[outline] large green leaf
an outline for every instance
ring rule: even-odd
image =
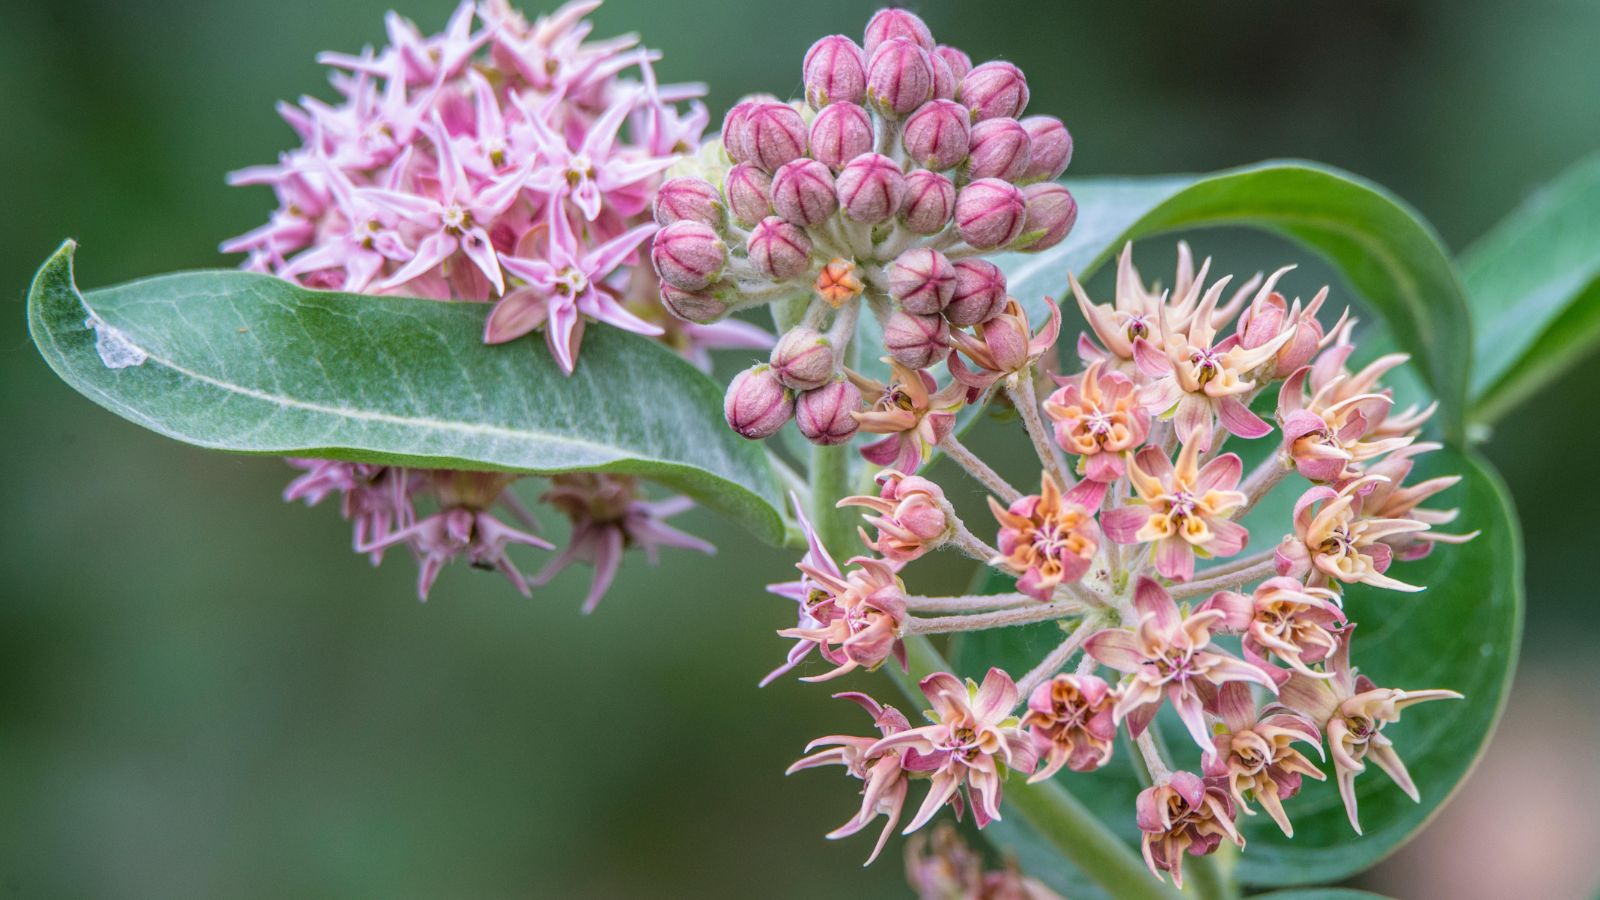
[[[1477,338],[1471,386],[1475,418],[1492,422],[1521,399],[1562,372],[1600,342],[1600,153],[1582,160],[1534,195],[1461,256],[1461,273],[1468,292]]]
[[[1164,232],[1210,226],[1252,226],[1296,240],[1326,258],[1383,317],[1401,348],[1412,354],[1419,369],[1441,403],[1441,420],[1448,434],[1459,438],[1464,421],[1466,390],[1472,345],[1464,296],[1448,254],[1430,226],[1415,211],[1382,188],[1342,171],[1303,162],[1272,162],[1201,176],[1069,179],[1065,182],[1078,200],[1080,213],[1075,229],[1062,244],[1038,254],[1012,254],[1001,259],[1013,294],[1030,304],[1033,315],[1039,297],[1067,298],[1066,275],[1069,270],[1084,279],[1119,252],[1125,242]]]
[[[30,290],[28,312],[32,336],[48,363],[66,382],[109,410],[157,432],[202,447],[247,453],[335,458],[443,468],[504,470],[543,474],[597,469],[648,476],[737,518],[770,542],[783,538],[779,488],[761,445],[737,438],[720,419],[720,388],[682,359],[651,341],[607,327],[589,329],[578,369],[569,378],[533,340],[488,348],[479,341],[487,306],[309,291],[272,277],[233,271],[206,271],[168,275],[80,294],[73,281],[73,244],[68,242],[41,268]]]
[[[1262,886],[1314,884],[1338,881],[1370,866],[1400,846],[1430,819],[1466,776],[1486,744],[1503,705],[1517,654],[1522,622],[1522,562],[1519,531],[1510,500],[1496,474],[1474,455],[1447,449],[1422,457],[1417,478],[1461,472],[1464,482],[1442,497],[1462,510],[1452,530],[1482,529],[1482,536],[1466,547],[1442,546],[1426,559],[1396,565],[1396,577],[1428,586],[1425,593],[1410,595],[1359,587],[1348,591],[1345,608],[1359,627],[1353,648],[1356,665],[1381,685],[1408,688],[1451,688],[1467,695],[1464,701],[1430,703],[1413,709],[1386,730],[1410,768],[1422,795],[1415,805],[1374,766],[1356,782],[1364,837],[1353,834],[1332,781],[1312,784],[1285,805],[1297,831],[1294,840],[1285,839],[1264,814],[1244,820],[1248,844],[1234,871],[1244,883]],[[1047,625],[962,635],[954,654],[955,668],[971,677],[996,664],[1014,673],[1029,670],[1061,637]],[[1133,823],[1133,801],[1141,786],[1120,746],[1111,766],[1091,774],[1062,773],[1061,783],[1131,842],[1138,838]],[[990,838],[1017,852],[1027,870],[1078,896],[1098,896],[1040,836],[1012,817],[989,827]],[[1177,767],[1197,769],[1199,754],[1180,727],[1166,729]],[[1006,590],[1005,579],[998,575],[985,590]]]

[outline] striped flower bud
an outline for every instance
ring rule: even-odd
[[[724,191],[729,209],[736,222],[749,227],[772,213],[771,198],[771,178],[753,163],[740,163],[728,171],[724,183]]]
[[[785,163],[805,155],[808,130],[799,112],[787,104],[775,102],[766,102],[758,105],[750,111],[743,124],[744,146],[750,161],[770,173]]]
[[[786,386],[801,392],[816,389],[829,382],[834,376],[835,353],[828,339],[814,328],[797,327],[784,334],[772,351],[769,362],[775,375]]]
[[[1026,172],[1031,162],[1031,149],[1029,135],[1016,119],[997,117],[978,121],[971,129],[970,155],[967,161],[967,175],[971,179],[997,178],[1009,181],[1017,180]]]
[[[888,220],[900,210],[905,194],[905,179],[898,165],[882,154],[864,154],[849,162],[840,172],[836,180],[837,196],[846,216],[855,221],[867,224],[877,224]]]
[[[980,259],[965,259],[954,262],[956,278],[952,299],[944,312],[945,317],[953,326],[966,327],[982,323],[1000,312],[1005,303],[1007,286],[1003,272],[993,263]]]
[[[991,61],[975,67],[962,78],[957,98],[970,110],[974,121],[998,117],[1018,117],[1026,107],[1029,97],[1029,93],[1025,77],[1020,69],[1009,62]]]
[[[950,341],[949,325],[945,319],[936,315],[920,315],[897,309],[886,319],[883,326],[885,347],[894,360],[910,368],[917,369],[926,368],[946,356]]]
[[[1066,187],[1054,182],[1043,182],[1026,186],[1022,189],[1026,205],[1025,225],[1022,234],[1028,238],[1026,243],[1018,248],[1025,252],[1034,252],[1054,246],[1063,240],[1075,224],[1078,212],[1076,201]]]
[[[933,97],[933,69],[927,51],[909,40],[896,38],[883,42],[871,55],[867,71],[867,101],[886,118],[897,119],[902,118]]]
[[[1009,243],[1020,234],[1025,223],[1025,201],[1019,189],[1009,183],[996,178],[984,178],[972,182],[961,189],[957,197],[954,218],[961,237],[969,245],[980,250],[996,249]]]
[[[957,192],[951,180],[944,175],[924,169],[918,169],[905,177],[905,193],[899,213],[902,224],[913,233],[929,235],[938,233],[947,225],[953,216]]]
[[[655,235],[650,257],[661,280],[683,291],[697,291],[705,288],[720,278],[727,256],[726,246],[714,230],[703,223],[684,220],[665,227]]]
[[[1029,134],[1031,149],[1031,161],[1020,179],[1024,181],[1044,181],[1057,179],[1070,164],[1073,148],[1072,137],[1062,122],[1053,116],[1029,116],[1021,120],[1021,125]]]
[[[843,35],[831,35],[819,39],[806,54],[803,66],[806,99],[813,108],[820,109],[836,102],[859,103],[865,98],[866,78],[864,51],[849,38]]]
[[[786,220],[800,226],[815,226],[829,218],[838,208],[835,180],[828,167],[815,159],[803,158],[791,161],[778,169],[772,180],[772,205],[777,214]]]
[[[852,413],[860,410],[864,400],[858,388],[847,380],[837,380],[800,394],[796,403],[795,418],[798,429],[808,441],[821,445],[836,445],[848,440],[859,430],[859,424]]]
[[[822,109],[813,121],[810,132],[811,156],[836,172],[853,159],[872,150],[874,133],[870,114],[862,107],[853,103],[835,102]]]
[[[902,145],[913,162],[927,169],[946,170],[954,167],[968,156],[971,132],[967,110],[959,104],[949,100],[935,99],[919,107],[904,123],[901,136]]]
[[[930,248],[913,248],[902,253],[892,264],[889,270],[890,294],[908,312],[923,315],[936,315],[942,312],[953,298],[956,282],[956,271],[953,264],[941,253]]]
[[[726,421],[735,432],[749,439],[763,439],[776,433],[794,414],[794,394],[780,382],[769,365],[756,365],[738,374],[729,385],[725,398],[724,407]]]
[[[886,8],[880,10],[871,17],[865,29],[864,40],[865,51],[870,54],[886,41],[893,39],[905,39],[927,50],[933,50],[935,45],[930,29],[920,17],[904,9]]]
[[[970,57],[963,51],[947,45],[938,45],[932,53],[946,62],[958,84],[957,90],[959,91],[959,83],[974,68]]]
[[[750,263],[763,275],[774,280],[785,280],[801,276],[809,269],[812,244],[803,229],[777,216],[769,216],[760,221],[753,229],[747,241],[747,252]]]
[[[729,306],[711,290],[685,291],[664,282],[660,288],[660,300],[670,313],[683,320],[700,324],[708,324],[719,320],[727,314]]]
[[[715,186],[701,178],[682,176],[670,179],[660,186],[654,202],[654,215],[657,222],[664,226],[682,220],[696,221],[716,229],[722,228],[726,220],[726,208],[721,194]]]

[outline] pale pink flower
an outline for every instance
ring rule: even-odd
[[[997,542],[999,554],[990,563],[1018,576],[1017,589],[1041,601],[1049,602],[1058,584],[1076,582],[1086,573],[1099,545],[1099,535],[1090,511],[1062,494],[1060,488],[1048,473],[1041,473],[1041,494],[1020,497],[1006,508],[993,498],[989,498],[990,509],[1000,526]]]
[[[965,785],[976,823],[981,828],[1000,817],[1001,766],[1020,772],[1030,772],[1037,761],[1030,741],[1018,728],[1018,720],[1010,714],[1018,699],[1016,686],[1008,674],[997,668],[990,668],[981,686],[971,681],[964,682],[949,673],[935,673],[920,681],[920,688],[934,708],[926,714],[932,724],[886,736],[871,747],[874,752],[895,749],[915,753],[907,767],[920,773],[930,773],[931,783],[923,803],[904,833],[909,834],[922,826]]]
[[[416,519],[411,495],[414,488],[410,470],[396,467],[327,460],[290,458],[287,463],[305,471],[288,485],[283,493],[284,501],[304,500],[308,506],[315,506],[334,492],[340,495],[340,512],[343,518],[353,522],[353,544],[357,552],[366,552],[375,566],[381,562],[387,539],[396,529],[408,528]]]
[[[1171,872],[1175,886],[1183,887],[1182,864],[1184,855],[1203,856],[1215,851],[1224,837],[1242,848],[1245,842],[1235,826],[1233,803],[1226,788],[1188,772],[1180,771],[1173,773],[1164,781],[1142,791],[1136,801],[1136,820],[1142,835],[1141,841],[1144,858],[1151,872],[1159,878],[1162,871]]]
[[[1245,658],[1268,672],[1281,685],[1290,672],[1267,662],[1268,654],[1276,656],[1294,671],[1310,677],[1329,677],[1308,668],[1331,657],[1339,646],[1341,633],[1347,622],[1337,593],[1327,588],[1307,587],[1294,578],[1276,577],[1265,580],[1249,595],[1228,591],[1219,592],[1202,604],[1200,611],[1217,610],[1224,614],[1223,626],[1230,632],[1242,633]]]
[[[1324,587],[1331,581],[1366,584],[1392,590],[1412,592],[1424,589],[1385,575],[1395,557],[1391,540],[1427,530],[1428,524],[1410,518],[1367,515],[1363,496],[1388,479],[1381,475],[1367,475],[1336,490],[1326,484],[1309,489],[1295,502],[1293,533],[1285,537],[1275,551],[1277,574],[1303,580],[1310,587]]]
[[[869,540],[863,531],[861,537],[864,544],[897,566],[901,566],[921,556],[947,539],[952,528],[948,503],[940,486],[924,478],[909,475],[890,469],[877,476],[881,489],[878,496],[850,496],[839,501],[837,506],[862,506],[877,514],[865,518],[877,531],[876,540]]]
[[[904,587],[893,568],[886,561],[865,557],[855,557],[848,561],[856,567],[841,575],[832,566],[832,560],[807,558],[798,565],[801,571],[827,598],[811,604],[810,614],[817,624],[780,630],[778,635],[816,643],[822,656],[837,667],[821,675],[806,677],[803,681],[827,681],[859,668],[874,670],[893,655],[904,665],[904,650],[901,640],[907,605]]]
[[[1175,466],[1158,447],[1145,446],[1128,462],[1128,477],[1136,496],[1135,503],[1101,513],[1100,526],[1111,540],[1121,544],[1151,543],[1156,569],[1164,577],[1185,582],[1194,576],[1195,556],[1226,557],[1239,553],[1249,540],[1247,530],[1230,519],[1248,498],[1236,489],[1243,471],[1240,459],[1234,454],[1223,454],[1198,467],[1199,443],[1183,443]]]
[[[1045,764],[1029,778],[1029,783],[1047,780],[1065,766],[1075,772],[1092,771],[1106,764],[1112,756],[1116,730],[1113,712],[1115,698],[1105,681],[1093,675],[1060,674],[1036,687],[1028,699],[1028,709],[1020,724],[1027,729],[1035,751]]]
[[[1462,699],[1461,693],[1440,689],[1411,691],[1377,687],[1370,679],[1357,673],[1350,665],[1350,631],[1345,638],[1331,662],[1332,678],[1311,678],[1296,672],[1283,687],[1280,696],[1283,703],[1319,724],[1326,735],[1340,792],[1353,830],[1361,834],[1353,779],[1364,771],[1366,759],[1375,763],[1416,803],[1421,797],[1405,766],[1382,728],[1399,719],[1401,711],[1418,703],[1441,699]]]
[[[801,570],[801,577],[795,581],[767,585],[768,592],[795,601],[797,605],[797,629],[817,630],[823,628],[825,623],[812,612],[819,607],[826,607],[823,615],[831,618],[834,612],[831,603],[832,595],[823,583],[812,578],[807,572],[814,571],[822,573],[828,585],[843,580],[841,570],[820,540],[806,515],[798,497],[790,495],[797,520],[807,543],[807,550],[797,567]],[[762,679],[758,686],[764,687],[777,678],[793,670],[819,645],[816,640],[801,637],[788,652],[785,663],[772,671]]]
[[[957,381],[939,390],[932,375],[924,370],[913,370],[886,358],[894,375],[888,385],[849,370],[847,375],[871,405],[865,412],[851,411],[863,431],[886,436],[861,448],[862,456],[874,465],[914,474],[934,448],[954,427],[955,413],[963,404],[964,387]]]
[[[657,564],[660,548],[667,547],[695,551],[709,555],[715,553],[714,545],[665,524],[665,520],[694,506],[693,501],[683,496],[648,502],[640,496],[638,482],[634,477],[601,473],[578,473],[552,476],[550,489],[540,499],[564,513],[572,523],[572,532],[565,547],[531,582],[537,585],[547,584],[556,574],[577,560],[592,564],[596,572],[582,608],[585,614],[593,611],[614,580],[626,549],[641,548],[652,565]]]
[[[1238,810],[1253,815],[1246,796],[1260,803],[1287,837],[1293,837],[1293,829],[1281,803],[1299,792],[1303,776],[1325,781],[1326,775],[1292,745],[1298,742],[1309,743],[1322,758],[1321,733],[1309,719],[1280,707],[1271,708],[1259,717],[1247,685],[1235,681],[1218,689],[1217,707],[1223,727],[1214,737],[1214,748],[1203,757],[1204,773],[1227,787]]]
[[[1141,576],[1136,586],[1133,602],[1139,617],[1132,630],[1116,626],[1095,633],[1085,644],[1085,652],[1098,661],[1128,675],[1120,685],[1113,715],[1118,724],[1126,720],[1134,737],[1143,733],[1164,700],[1170,703],[1198,745],[1204,750],[1212,747],[1211,734],[1206,724],[1203,691],[1231,682],[1250,681],[1276,692],[1276,686],[1268,674],[1260,668],[1211,647],[1212,632],[1222,624],[1225,615],[1219,609],[1182,613],[1164,588],[1150,578]]]
[[[1060,896],[1037,880],[1022,874],[1013,859],[1007,859],[1001,868],[985,870],[983,856],[969,847],[952,824],[940,823],[934,830],[930,843],[925,832],[913,836],[908,840],[905,853],[907,881],[920,900],[1063,900]]]
[[[1124,456],[1140,447],[1148,433],[1151,418],[1138,402],[1135,385],[1129,377],[1119,372],[1105,370],[1105,360],[1094,360],[1080,376],[1056,379],[1060,387],[1043,402],[1044,413],[1053,421],[1055,439],[1062,449],[1079,457],[1078,472],[1087,480],[1101,485],[1116,481],[1125,474]]]
[[[881,813],[887,819],[867,863],[877,858],[900,819],[908,788],[904,758],[915,751],[881,747],[878,738],[835,735],[813,740],[806,748],[807,754],[821,746],[831,748],[802,758],[791,765],[785,774],[823,765],[843,765],[850,776],[864,781],[860,811],[843,825],[828,834],[829,839],[843,838],[861,830]],[[881,705],[865,694],[850,692],[833,696],[859,703],[871,716],[884,739],[904,732],[910,727],[907,718],[893,707]]]
[[[1050,298],[1044,298],[1050,314],[1049,321],[1036,333],[1032,331],[1026,312],[1014,298],[1008,298],[1001,312],[976,326],[977,337],[960,328],[950,330],[950,339],[954,348],[948,358],[949,370],[954,378],[969,388],[968,401],[973,401],[996,382],[1025,371],[1054,347],[1060,331],[1060,310]],[[964,364],[960,358],[963,354],[971,360],[975,369]]]
[[[1375,482],[1362,500],[1362,509],[1372,516],[1380,518],[1402,518],[1428,525],[1427,531],[1407,531],[1393,534],[1381,539],[1391,547],[1398,559],[1407,561],[1421,558],[1429,554],[1436,543],[1459,544],[1472,540],[1480,533],[1476,530],[1465,534],[1450,534],[1433,531],[1433,526],[1447,524],[1459,515],[1458,509],[1443,510],[1422,508],[1420,504],[1431,497],[1455,485],[1462,477],[1458,475],[1436,477],[1408,486],[1402,484],[1410,474],[1418,454],[1441,448],[1437,443],[1417,443],[1392,453],[1369,468],[1369,473],[1388,480]]]

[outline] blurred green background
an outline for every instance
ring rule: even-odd
[[[54,380],[25,337],[23,299],[30,273],[64,236],[80,238],[79,279],[87,287],[185,267],[232,265],[214,246],[265,219],[269,193],[225,188],[224,171],[272,159],[293,137],[271,110],[276,99],[329,92],[313,54],[381,42],[384,1],[108,2],[7,5],[0,14],[0,280],[10,304],[0,320],[0,459],[6,466],[0,579],[0,892],[27,897],[867,897],[905,894],[896,852],[863,873],[870,840],[822,841],[854,808],[851,786],[830,775],[780,776],[809,738],[863,723],[813,685],[753,686],[782,655],[789,608],[761,591],[793,562],[699,511],[682,521],[724,548],[715,577],[698,556],[668,555],[659,569],[631,564],[594,617],[577,614],[588,571],[571,573],[525,602],[496,578],[453,568],[425,606],[413,600],[413,569],[399,558],[375,572],[348,550],[348,529],[333,512],[278,503],[289,470],[275,461],[224,457],[170,443],[101,411]],[[1073,175],[1208,170],[1281,155],[1317,158],[1381,181],[1417,206],[1459,251],[1540,183],[1600,143],[1600,5],[1585,2],[1071,3],[918,3],[940,40],[1024,66],[1033,90],[1032,110],[1061,115],[1078,139]],[[1527,526],[1529,607],[1527,647],[1508,718],[1485,762],[1431,831],[1361,882],[1402,897],[1583,897],[1600,873],[1585,823],[1600,794],[1594,765],[1600,640],[1590,575],[1600,488],[1590,474],[1599,419],[1581,412],[1600,385],[1600,363],[1592,359],[1502,423],[1486,449],[1512,486]],[[664,78],[709,80],[715,116],[743,91],[798,92],[800,57],[816,35],[860,32],[873,3],[755,3],[732,0],[612,0],[595,17],[601,35],[636,29],[665,53]],[[435,31],[451,11],[446,0],[414,0],[400,10]],[[1200,252],[1226,252],[1231,236],[1198,235]]]

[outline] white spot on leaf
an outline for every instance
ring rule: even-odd
[[[128,340],[120,331],[101,320],[91,313],[85,321],[85,326],[93,329],[96,334],[96,350],[105,367],[112,369],[120,369],[143,364],[148,358],[148,354]]]

